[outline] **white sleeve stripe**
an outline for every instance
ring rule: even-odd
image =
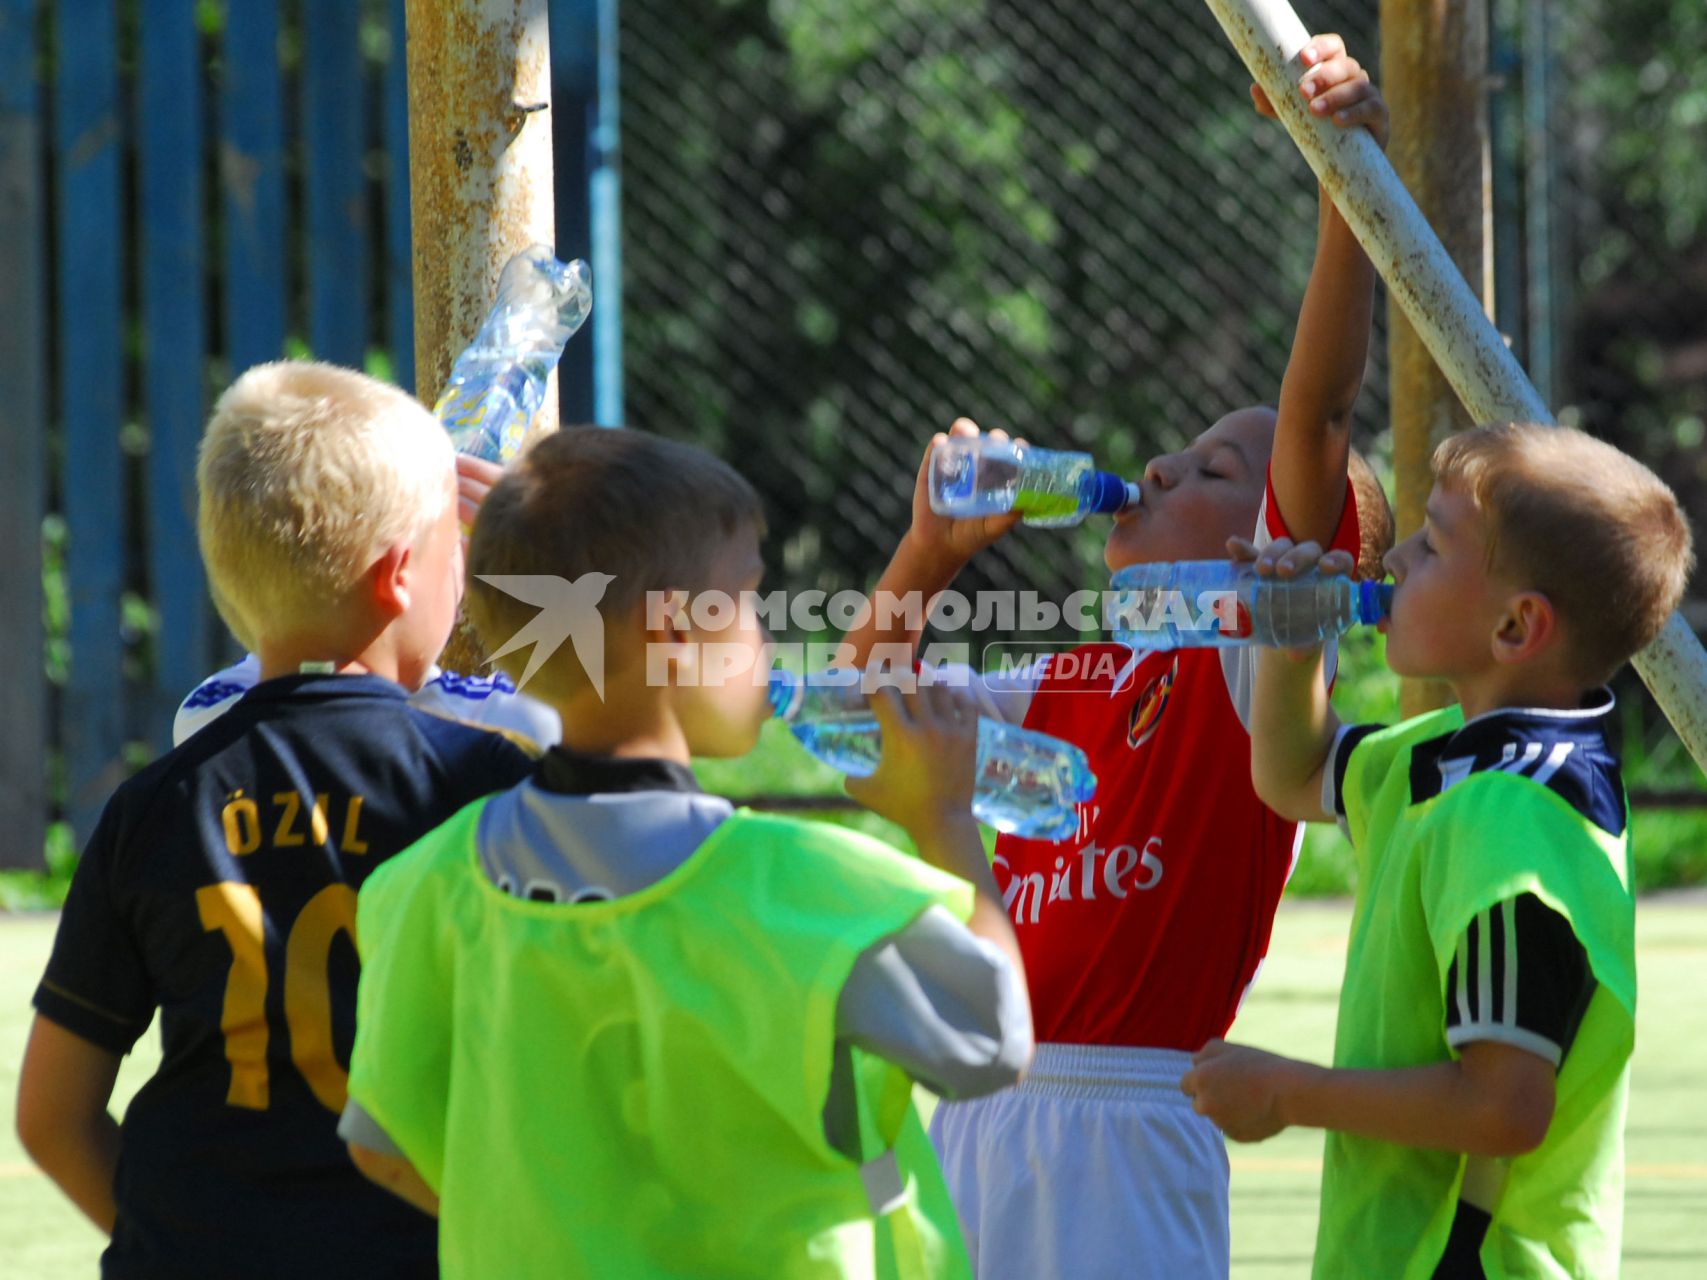
[[[1268,529],[1268,497],[1265,483],[1264,495],[1259,505],[1259,509],[1252,541],[1259,551],[1267,548],[1273,541],[1273,536]]]
[[[1563,1053],[1559,1045],[1543,1036],[1523,1028],[1492,1022],[1481,1022],[1447,1028],[1446,1039],[1449,1046],[1458,1049],[1471,1042],[1493,1042],[1507,1044],[1543,1058],[1556,1067],[1562,1062]]]
[[[1560,741],[1554,745],[1546,760],[1531,776],[1536,783],[1546,785],[1550,779],[1564,764],[1567,758],[1574,749],[1576,744],[1570,741]]]
[[[1471,1016],[1468,1004],[1468,930],[1458,938],[1457,965],[1458,979],[1456,996],[1460,1025],[1471,1023]]]
[[[1479,937],[1477,972],[1477,1015],[1483,1019],[1490,1018],[1492,1001],[1492,965],[1488,952],[1491,940],[1491,912],[1485,910],[1477,918]]]
[[[1503,926],[1504,942],[1504,998],[1501,1022],[1510,1027],[1517,1027],[1518,986],[1517,981],[1518,955],[1515,915],[1516,898],[1508,898],[1500,903]]]
[[[1502,753],[1501,763],[1493,767],[1493,771],[1501,771],[1510,773],[1523,774],[1527,768],[1539,759],[1542,748],[1540,742],[1531,742],[1525,745],[1522,757],[1516,755],[1515,744],[1507,743]]]

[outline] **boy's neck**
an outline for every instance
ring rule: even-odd
[[[613,681],[602,700],[590,689],[582,689],[568,699],[554,705],[562,724],[562,746],[582,754],[631,759],[662,759],[688,766],[692,754],[680,725],[662,699],[652,696],[634,697]]]
[[[308,671],[342,675],[372,674],[408,687],[411,675],[418,684],[430,668],[417,672],[405,669],[406,665],[385,634],[365,644],[332,637],[293,637],[278,639],[258,638],[254,651],[260,663],[260,679],[264,681]]]
[[[1521,669],[1499,668],[1479,678],[1453,681],[1452,686],[1462,707],[1463,718],[1466,722],[1494,711],[1531,708],[1558,710],[1576,710],[1582,706],[1585,690],[1574,681],[1564,677]]]

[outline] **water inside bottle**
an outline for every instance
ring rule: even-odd
[[[868,776],[875,771],[880,752],[879,741],[879,727],[873,715],[850,715],[845,717],[815,719],[811,722],[791,724],[790,729],[810,753],[844,773],[856,777]]]
[[[933,508],[940,513],[969,518],[1003,513],[1013,508],[1021,469],[1008,450],[980,449],[951,441],[935,448],[932,460]]]
[[[1068,455],[1058,455],[1060,460],[1055,466],[1024,468],[1013,498],[1014,507],[1024,513],[1025,523],[1042,526],[1077,523],[1081,513],[1085,487],[1093,468],[1088,458],[1075,459]]]
[[[1237,569],[1225,562],[1182,562],[1131,566],[1116,573],[1112,585],[1116,595],[1108,619],[1118,641],[1140,650],[1247,645],[1288,648],[1312,647],[1359,620],[1355,601],[1358,585],[1345,577],[1312,575],[1293,579],[1262,577],[1247,569]]]
[[[1094,795],[1095,778],[1079,761],[1064,757],[1063,743],[1011,727],[1002,729],[980,724],[974,813],[979,819],[999,832],[1030,838],[1060,841],[1076,834],[1079,825],[1075,805]],[[863,777],[875,772],[880,752],[880,731],[874,716],[850,713],[789,726],[805,747],[815,756],[850,776]]]
[[[1075,523],[1080,512],[1084,485],[1092,469],[1089,458],[1032,450],[1025,465],[1016,460],[1014,449],[981,442],[950,441],[933,450],[931,486],[933,509],[940,513],[968,519],[1019,510],[1030,524]],[[1050,459],[1047,463],[1035,461],[1041,455]]]

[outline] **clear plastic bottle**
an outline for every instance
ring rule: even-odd
[[[1255,645],[1291,648],[1311,647],[1358,624],[1373,625],[1388,616],[1393,586],[1372,581],[1356,582],[1342,575],[1323,576],[1314,570],[1290,579],[1258,575],[1249,564],[1226,561],[1189,561],[1137,564],[1114,574],[1107,621],[1117,641],[1138,650]]]
[[[1054,737],[981,717],[978,726],[976,778],[972,811],[976,817],[1001,832],[1054,841],[1069,839],[1080,829],[1076,806],[1092,798],[1097,782],[1081,749]],[[848,775],[865,777],[875,771],[880,753],[880,727],[860,687],[859,673],[851,669],[822,672],[804,679],[787,671],[773,671],[769,677],[772,708],[813,756]]]
[[[949,438],[934,448],[930,465],[929,492],[931,507],[937,514],[963,518],[987,516],[1019,509],[1026,523],[1043,527],[1075,526],[1090,514],[1112,514],[1139,500],[1139,486],[1112,474],[1096,470],[1090,454],[1040,449],[1010,441],[994,441],[987,438]]]
[[[520,450],[533,417],[544,398],[547,380],[569,339],[587,319],[592,303],[590,268],[584,261],[560,262],[549,247],[536,244],[511,258],[500,275],[496,300],[475,338],[457,359],[434,411],[449,431],[458,451],[501,464],[510,462]]]

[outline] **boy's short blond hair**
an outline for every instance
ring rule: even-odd
[[[470,540],[465,608],[487,652],[492,653],[533,620],[539,609],[481,580],[483,575],[551,575],[571,582],[590,572],[613,575],[599,605],[607,618],[632,606],[653,591],[706,589],[714,564],[734,537],[746,531],[764,533],[762,506],[753,486],[730,466],[701,448],[632,429],[581,426],[567,428],[536,440],[484,500]],[[572,646],[562,646],[540,675],[574,679]],[[519,669],[526,667],[527,649],[504,659]]]
[[[214,602],[235,635],[251,647],[264,635],[288,633],[311,621],[348,591],[387,547],[412,542],[442,513],[449,498],[454,452],[444,429],[418,401],[398,389],[352,370],[314,362],[274,362],[246,370],[219,398],[200,443],[197,472],[199,540]]]
[[[1470,496],[1487,525],[1487,567],[1545,595],[1564,621],[1573,669],[1586,686],[1602,683],[1657,636],[1683,595],[1693,564],[1691,531],[1672,491],[1644,465],[1615,448],[1572,428],[1509,423],[1479,427],[1451,437],[1438,447],[1432,460],[1437,484]]]

